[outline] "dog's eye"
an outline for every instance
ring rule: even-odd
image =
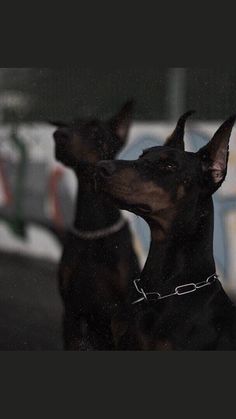
[[[173,171],[177,170],[177,166],[176,163],[172,162],[168,162],[169,161],[165,162],[160,162],[159,167],[161,170],[168,171],[172,172]]]

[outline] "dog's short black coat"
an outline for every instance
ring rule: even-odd
[[[174,132],[167,140],[164,146],[145,150],[142,156],[136,161],[99,162],[97,169],[97,175],[100,180],[101,188],[116,201],[116,205],[143,217],[151,228],[151,246],[147,262],[141,276],[139,286],[144,292],[143,296],[148,293],[157,292],[162,296],[174,293],[176,287],[192,283],[197,284],[205,281],[216,272],[216,268],[213,253],[214,211],[212,195],[219,189],[226,177],[229,152],[229,141],[236,117],[229,118],[220,128],[209,143],[197,153],[184,152],[184,131],[186,119],[192,112],[186,114],[180,119]],[[175,295],[163,300],[156,298],[154,302],[144,299],[139,303],[132,305],[132,301],[139,299],[142,295],[134,288],[128,311],[119,314],[124,333],[119,343],[119,349],[149,350],[236,350],[236,310],[218,280],[190,294],[179,296]]]
[[[65,244],[59,270],[59,286],[65,309],[64,324],[64,338],[66,350],[109,350],[116,349],[116,344],[121,332],[115,318],[116,311],[126,302],[132,281],[140,275],[139,263],[132,245],[132,237],[127,223],[117,232],[106,237],[96,238],[90,240],[80,238],[73,232],[68,233]],[[97,232],[109,228],[119,222],[121,215],[119,210],[105,197],[94,189],[94,164],[102,159],[114,158],[125,144],[128,135],[133,105],[129,101],[113,119],[107,122],[102,122],[97,120],[77,121],[68,124],[58,122],[54,123],[58,128],[54,134],[56,158],[67,166],[73,169],[77,177],[79,186],[74,226],[77,232]]]

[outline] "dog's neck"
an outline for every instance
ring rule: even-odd
[[[176,286],[192,283],[197,283],[205,280],[210,276],[215,273],[215,265],[213,253],[213,243],[214,221],[213,203],[212,198],[208,198],[203,204],[200,204],[198,209],[194,215],[194,227],[189,232],[189,224],[178,229],[174,222],[172,227],[167,233],[165,238],[157,239],[161,236],[158,224],[151,224],[151,235],[152,237],[150,250],[147,261],[141,276],[142,284],[145,291],[150,292],[158,292],[162,294],[174,290]]]
[[[86,176],[81,175],[78,177],[77,175],[78,183],[78,188],[76,210],[75,217],[74,226],[77,230],[82,231],[91,232],[102,229],[107,228],[115,224],[120,219],[121,215],[119,210],[106,198],[99,193],[96,192],[94,188],[93,182],[89,180]]]

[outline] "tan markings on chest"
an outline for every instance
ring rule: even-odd
[[[128,261],[121,261],[116,265],[112,271],[105,266],[99,269],[99,273],[97,274],[95,279],[96,283],[96,289],[98,294],[105,298],[109,298],[124,299],[127,294],[127,291],[130,278],[129,277],[129,266]]]

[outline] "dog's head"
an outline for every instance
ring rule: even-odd
[[[80,163],[95,163],[101,160],[114,159],[117,153],[125,146],[128,136],[130,126],[132,121],[133,103],[132,101],[126,103],[117,115],[107,122],[103,122],[99,120],[79,120],[69,124],[61,122],[50,122],[57,128],[54,134],[55,146],[55,153],[56,159],[65,165],[76,170],[79,168]]]
[[[193,113],[190,112],[181,117],[174,132],[166,141],[164,146],[151,148],[144,151],[137,161],[116,161],[100,162],[97,167],[97,174],[102,190],[110,196],[121,209],[125,209],[143,217],[147,222],[155,221],[164,223],[169,213],[173,220],[182,209],[187,214],[191,214],[198,200],[213,194],[222,184],[226,178],[230,138],[236,116],[229,118],[218,130],[211,141],[197,153],[185,152],[184,141],[184,132],[186,120]]]

